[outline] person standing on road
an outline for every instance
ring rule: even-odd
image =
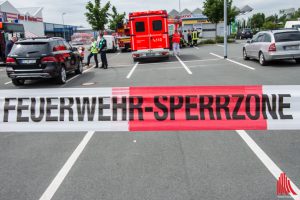
[[[108,64],[106,55],[107,43],[106,39],[103,37],[103,33],[100,33],[99,49],[101,57],[102,67],[100,67],[106,69],[108,68]]]
[[[192,35],[190,30],[188,30],[188,36],[187,34],[188,38],[188,44],[191,48],[192,44]]]
[[[172,41],[173,45],[173,55],[176,56],[176,55],[179,56],[180,50],[180,39],[181,41],[180,34],[179,35],[178,31],[177,29],[173,35]]]
[[[196,30],[195,29],[192,33],[192,35],[193,45],[196,46],[198,42],[198,31]]]
[[[94,38],[92,38],[91,41],[92,43],[90,49],[90,53],[88,57],[87,66],[89,66],[91,57],[95,57],[94,58],[96,64],[96,68],[98,68],[98,60],[97,55],[98,55],[97,40],[96,42]]]
[[[17,43],[17,37],[12,37],[11,40],[10,39],[6,45],[5,52],[5,57],[7,57],[11,51],[13,46],[16,41]]]

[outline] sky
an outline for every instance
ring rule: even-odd
[[[27,7],[43,7],[43,17],[45,22],[58,23],[62,23],[62,13],[64,12],[67,14],[64,16],[65,24],[78,25],[89,27],[88,23],[86,21],[84,14],[86,11],[85,6],[88,0],[9,0],[14,6],[18,8]],[[175,9],[179,10],[179,0],[110,0],[111,4],[115,6],[119,12],[124,12],[128,13],[133,11],[154,10],[164,9],[168,11]],[[259,12],[264,12],[266,15],[278,13],[279,9],[296,8],[300,8],[300,0],[233,0],[234,5],[240,8],[246,5],[251,6],[255,10],[249,15]],[[192,10],[198,7],[202,9],[203,4],[204,0],[180,0],[182,10],[185,8]],[[101,0],[103,4],[109,0]],[[243,17],[246,18],[249,14]]]

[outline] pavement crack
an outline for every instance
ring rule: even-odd
[[[182,145],[182,141],[181,141],[179,133],[176,133],[176,137],[178,141],[178,144],[181,155],[182,160],[182,164],[184,172],[184,179],[186,183],[187,191],[189,196],[189,200],[194,200],[193,195],[191,188],[191,181],[189,177],[188,172],[186,161],[186,157],[184,153],[184,151]]]

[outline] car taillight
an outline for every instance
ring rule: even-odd
[[[269,47],[269,52],[272,51],[276,51],[276,47],[275,43],[272,43]]]
[[[56,58],[52,56],[50,56],[42,58],[41,63],[50,63],[57,62],[57,59]]]
[[[16,60],[14,58],[8,57],[7,56],[6,63],[9,64],[16,64]]]
[[[163,52],[160,54],[164,55],[168,55],[170,53],[168,52]]]
[[[136,58],[140,56],[139,54],[133,54],[133,57]]]

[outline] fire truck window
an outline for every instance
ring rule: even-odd
[[[137,22],[135,23],[136,27],[136,32],[145,32],[145,27],[144,22]]]
[[[162,21],[160,20],[156,20],[152,22],[153,31],[161,31],[162,29]]]

